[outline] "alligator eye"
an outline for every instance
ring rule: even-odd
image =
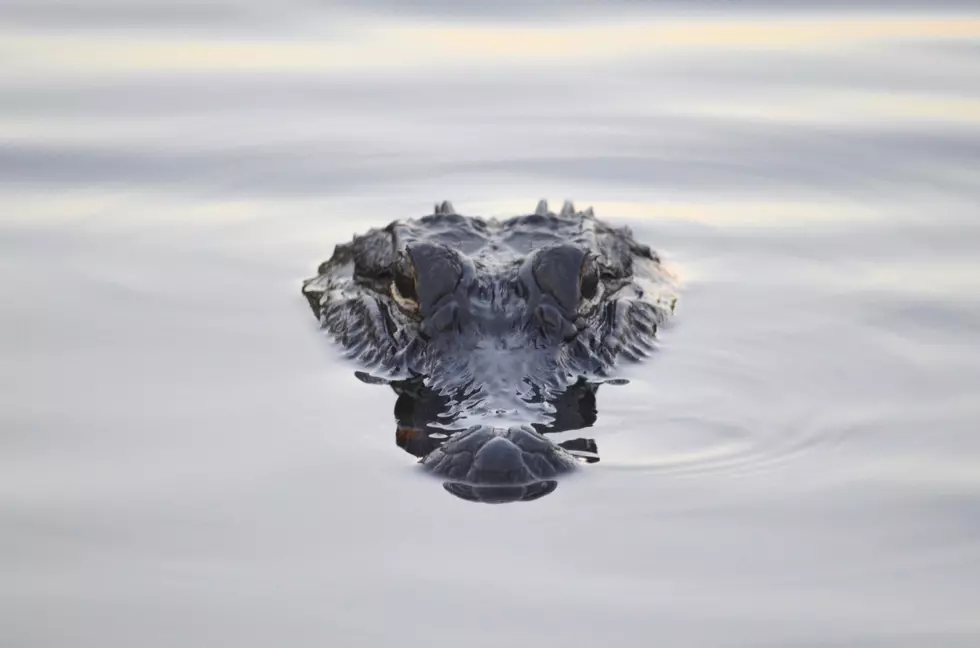
[[[567,315],[573,314],[584,307],[591,308],[601,286],[599,282],[595,260],[591,258],[579,247],[569,244],[560,244],[539,251],[534,255],[531,268],[534,282],[541,291],[550,295],[561,307]]]
[[[413,269],[410,264],[399,264],[395,271],[394,278],[391,284],[391,296],[402,309],[408,312],[414,313],[419,310],[417,287],[417,278]]]

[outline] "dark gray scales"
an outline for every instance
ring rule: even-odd
[[[440,421],[454,424],[455,436],[421,456],[424,467],[457,483],[472,486],[519,486],[519,500],[543,495],[547,488],[527,486],[545,482],[578,464],[572,455],[539,432],[574,420],[576,408],[560,407],[574,388],[607,380],[619,360],[640,360],[654,349],[658,327],[672,314],[675,299],[672,280],[651,248],[635,240],[628,227],[615,227],[596,218],[592,210],[578,211],[568,202],[556,214],[542,200],[534,212],[503,219],[460,215],[449,202],[438,203],[431,214],[373,229],[336,248],[332,257],[319,266],[318,275],[303,282],[303,292],[324,330],[369,373],[395,385],[415,382],[440,400]],[[477,491],[467,491],[475,500],[486,501]],[[429,447],[423,443],[411,443],[412,448]]]

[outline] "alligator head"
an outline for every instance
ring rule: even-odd
[[[456,484],[448,489],[463,498],[480,488],[496,494],[471,500],[532,499],[546,493],[554,476],[577,465],[569,451],[545,438],[540,431],[556,420],[556,406],[574,385],[607,379],[618,359],[638,360],[652,350],[658,327],[673,310],[672,282],[649,247],[636,242],[628,228],[614,228],[596,219],[591,209],[578,213],[569,202],[556,215],[543,200],[534,213],[502,220],[461,216],[445,201],[430,215],[373,229],[336,248],[331,258],[319,266],[318,275],[303,282],[303,292],[321,325],[369,373],[394,385],[419,384],[442,399],[441,419],[448,430],[458,432],[423,456],[422,465]]]

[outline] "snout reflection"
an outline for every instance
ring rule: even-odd
[[[426,387],[421,379],[388,382],[398,396],[394,409],[396,424],[395,443],[407,452],[417,457],[425,470],[442,479],[446,490],[459,498],[474,502],[499,503],[534,500],[556,491],[559,476],[575,470],[584,463],[594,463],[600,461],[596,441],[591,438],[576,438],[555,443],[549,435],[591,427],[596,419],[596,395],[599,385],[582,379],[547,401],[553,409],[551,422],[505,427],[482,425],[455,428],[456,419],[445,416],[453,398]],[[362,380],[375,383],[380,380],[358,373]]]

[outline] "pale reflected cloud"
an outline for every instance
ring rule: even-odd
[[[716,101],[678,104],[674,109],[679,113],[719,118],[815,124],[831,124],[861,128],[884,122],[957,122],[965,124],[980,124],[980,99],[951,96],[929,96],[907,93],[886,94],[870,92],[800,91],[789,91],[783,96],[768,95],[765,101],[751,102],[741,98],[733,98],[722,104]]]
[[[90,75],[143,72],[288,71],[397,69],[424,66],[454,67],[479,65],[493,68],[513,64],[567,64],[572,60],[597,62],[688,50],[797,50],[811,48],[855,46],[878,41],[929,39],[974,39],[980,37],[980,19],[853,18],[845,19],[639,21],[583,25],[490,27],[475,25],[398,24],[381,26],[361,25],[332,36],[328,41],[204,39],[144,36],[134,40],[113,32],[97,39],[68,34],[24,33],[8,35],[0,46],[0,55],[10,62],[5,73],[83,73]]]

